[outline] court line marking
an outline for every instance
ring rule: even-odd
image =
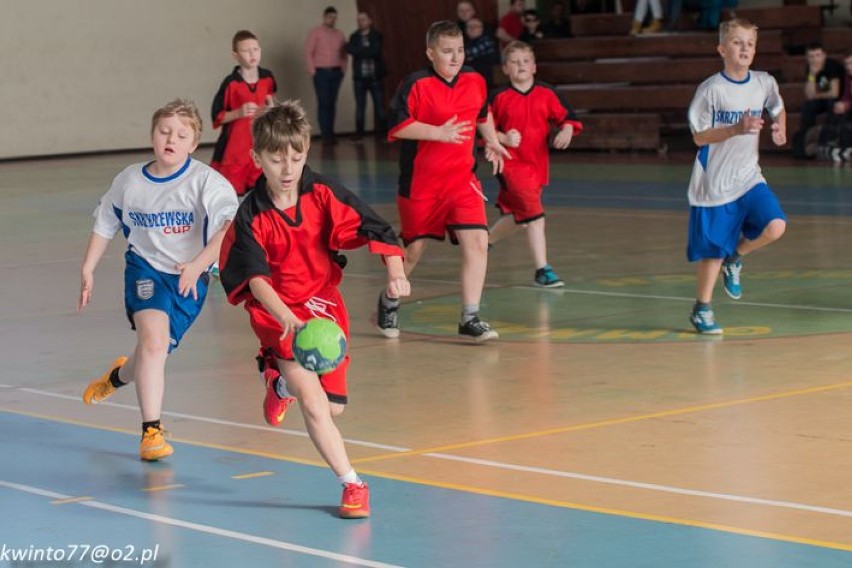
[[[261,472],[242,474],[236,475],[232,475],[231,478],[236,480],[240,480],[257,478],[276,475],[271,471],[261,471]]]
[[[429,486],[546,505],[646,520],[671,524],[676,524],[770,539],[852,551],[852,545],[753,530],[687,519],[642,513],[544,498],[452,483],[410,477],[391,473],[358,468],[363,474],[381,478]],[[225,452],[257,456],[275,460],[302,464],[327,469],[326,463],[314,462],[262,451],[238,448],[192,440],[178,440],[174,441],[198,447],[220,450]],[[135,432],[21,411],[0,408],[0,411],[40,418],[51,422],[68,423],[88,428],[117,432],[135,436]],[[472,458],[451,456],[458,461],[473,461]]]
[[[497,443],[528,439],[552,435],[631,423],[640,421],[681,415],[691,413],[780,399],[835,390],[852,387],[852,381],[780,392],[753,397],[691,406],[643,414],[555,428],[533,432],[490,438],[409,451],[363,458],[352,460],[353,464],[370,462],[409,456],[445,452],[458,449]]]
[[[730,526],[688,519],[630,511],[525,495],[460,484],[423,479],[390,473],[366,470],[360,470],[363,474],[391,480],[476,494],[556,507],[669,524],[680,525],[746,536],[750,536],[772,540],[847,551],[852,551],[852,544],[834,542]],[[282,461],[304,463],[304,461],[269,453],[217,445],[194,441],[184,441],[189,445],[220,450],[231,453],[256,455]],[[74,424],[90,428],[122,432],[116,429],[46,416],[38,416],[48,421]],[[29,413],[0,408],[0,410],[14,414],[31,415]],[[325,469],[327,466],[323,463],[306,464]],[[0,480],[0,486],[7,482]],[[122,433],[135,435],[128,431]],[[81,504],[93,503],[89,501]]]
[[[324,550],[307,547],[287,542],[197,523],[123,507],[99,501],[84,501],[77,503],[81,506],[89,507],[113,513],[137,518],[153,522],[187,529],[199,532],[298,553],[363,566],[378,568],[401,568],[399,566]],[[71,496],[36,487],[0,480],[0,487],[54,499],[72,499]]]

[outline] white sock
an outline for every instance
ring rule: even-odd
[[[279,398],[283,399],[288,398],[292,398],[292,396],[287,389],[286,385],[286,381],[285,381],[283,376],[279,376],[276,382],[276,391],[279,397]]]
[[[362,482],[358,476],[354,469],[350,469],[347,473],[342,476],[339,476],[338,478],[342,484],[356,483],[361,484]]]

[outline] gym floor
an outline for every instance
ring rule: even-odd
[[[350,253],[342,289],[352,317],[350,406],[338,422],[356,468],[371,485],[373,517],[347,522],[335,517],[341,489],[308,440],[297,405],[278,429],[266,426],[260,409],[264,393],[253,363],[257,345],[243,310],[229,305],[220,286],[213,285],[204,312],[168,363],[164,419],[176,454],[159,464],[138,461],[139,415],[132,387],[91,408],[79,400],[84,386],[135,344],[122,303],[123,239],[116,239],[98,268],[93,302],[82,315],[75,312],[80,262],[92,224],[91,211],[122,167],[148,158],[145,152],[0,163],[0,260],[4,301],[0,313],[0,503],[0,566],[35,566],[36,554],[50,547],[72,565],[95,566],[94,546],[107,566],[484,566],[832,568],[852,565],[851,419],[852,255],[852,170],[823,163],[798,164],[770,155],[763,160],[765,174],[790,218],[784,239],[744,259],[744,299],[730,301],[718,287],[714,305],[725,337],[698,337],[687,320],[694,296],[694,269],[685,261],[686,196],[692,156],[586,154],[570,151],[555,157],[546,200],[550,262],[567,283],[562,290],[535,289],[524,235],[500,242],[491,252],[482,314],[502,334],[498,342],[475,346],[457,339],[459,254],[447,243],[432,243],[412,278],[413,295],[402,307],[402,336],[384,340],[370,322],[385,274],[378,259],[361,250]],[[359,145],[343,139],[338,146],[311,149],[311,167],[342,180],[395,223],[396,147],[371,140]],[[493,200],[497,185],[481,167],[487,195]],[[209,148],[195,155],[206,162]]]

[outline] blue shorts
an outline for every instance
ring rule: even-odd
[[[208,291],[209,274],[205,272],[201,276],[197,284],[198,299],[196,301],[191,294],[187,297],[181,296],[178,289],[179,275],[158,272],[144,259],[132,251],[127,251],[125,255],[126,264],[125,271],[125,306],[127,315],[133,329],[136,329],[133,316],[137,312],[148,309],[160,310],[168,315],[170,327],[170,340],[169,352],[176,348],[183,336],[199,315]]]
[[[690,261],[724,258],[735,253],[741,235],[750,240],[756,239],[771,221],[776,219],[787,220],[777,199],[766,183],[760,183],[752,188],[739,198],[731,203],[713,207],[690,207],[690,211],[687,256]]]

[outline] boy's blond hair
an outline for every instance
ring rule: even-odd
[[[741,18],[733,18],[733,19],[722,22],[719,27],[719,43],[723,44],[733,29],[738,27],[747,30],[754,30],[755,38],[757,37],[758,26],[748,20]]]
[[[441,37],[462,37],[462,33],[460,28],[455,22],[446,20],[431,23],[426,35],[426,44],[427,48],[433,48],[438,42]]]
[[[502,58],[503,62],[507,61],[508,57],[513,53],[517,51],[522,51],[524,50],[529,51],[534,61],[535,61],[535,54],[533,48],[530,44],[517,40],[516,40],[509,43],[503,50],[502,54]]]
[[[194,142],[196,143],[200,140],[202,129],[202,119],[197,107],[193,101],[186,99],[175,99],[155,111],[152,117],[151,130],[152,136],[159,120],[166,117],[177,116],[191,125],[195,137]]]
[[[307,114],[298,100],[288,100],[274,106],[254,120],[252,127],[253,141],[253,151],[258,154],[264,151],[271,153],[285,152],[289,147],[300,153],[306,151],[310,144],[311,126],[307,118]]]
[[[236,53],[238,50],[238,44],[243,41],[252,40],[259,41],[255,34],[248,30],[241,30],[236,32],[232,39],[232,51]]]

